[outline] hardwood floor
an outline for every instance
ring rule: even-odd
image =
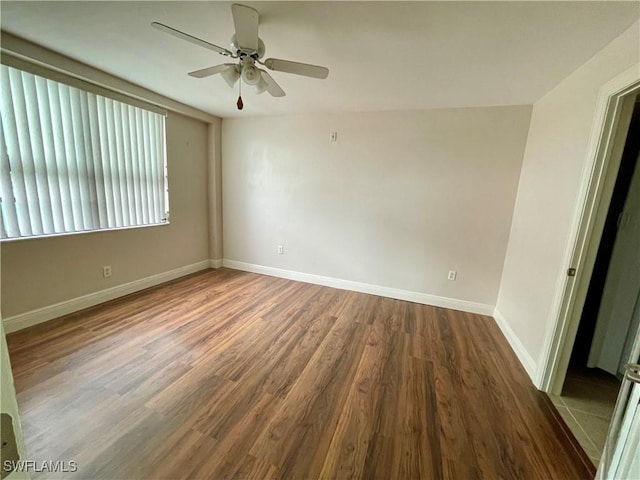
[[[534,388],[492,318],[488,317],[236,271],[223,269],[208,271],[9,335],[8,340],[29,460],[76,460],[79,471],[73,474],[32,474],[33,478],[141,479],[180,478],[264,478],[470,479],[474,478],[539,479],[581,479],[593,477],[593,467],[581,462],[545,395]]]

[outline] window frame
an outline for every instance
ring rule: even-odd
[[[163,198],[164,215],[162,220],[158,222],[145,224],[91,228],[86,230],[68,231],[13,237],[0,238],[0,243],[77,235],[153,227],[159,227],[170,225],[169,181],[168,168],[167,132],[166,118],[168,113],[165,108],[133,96],[105,87],[39,64],[28,61],[3,51],[0,61],[3,65],[29,73],[50,80],[125,104],[157,114],[162,116],[162,147],[164,171],[163,177],[164,181]]]

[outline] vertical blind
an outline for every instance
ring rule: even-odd
[[[1,64],[0,95],[0,173],[1,239],[17,238],[166,223],[168,215],[164,116],[144,109]]]

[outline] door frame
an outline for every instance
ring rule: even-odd
[[[557,395],[561,393],[593,269],[621,158],[635,95],[640,92],[640,63],[635,65],[603,85],[599,90],[591,134],[587,150],[587,162],[582,175],[578,197],[581,201],[572,221],[571,236],[568,249],[565,253],[563,265],[576,269],[574,278],[563,271],[557,280],[555,299],[552,309],[555,326],[547,332],[540,359],[540,368],[536,384],[540,390]],[[624,136],[620,138],[623,130]]]

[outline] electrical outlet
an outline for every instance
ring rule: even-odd
[[[277,248],[277,253],[282,255],[284,252],[284,247],[283,245],[279,245]]]
[[[103,266],[103,276],[104,278],[108,278],[112,276],[112,270],[111,266]]]
[[[451,269],[448,273],[448,280],[454,281],[455,279],[456,281],[457,273],[457,272],[452,270]]]

